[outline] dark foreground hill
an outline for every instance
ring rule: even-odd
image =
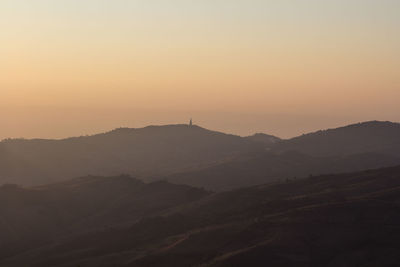
[[[144,217],[156,214],[161,211],[185,203],[197,200],[207,195],[205,191],[182,185],[176,185],[163,182],[144,183],[128,176],[108,177],[100,177],[88,176],[56,184],[36,187],[25,188],[10,184],[0,186],[0,258],[21,251],[43,244],[61,241],[64,237],[72,236],[94,230],[131,224]]]
[[[122,128],[102,134],[57,140],[45,140],[37,139],[31,140],[13,139],[0,142],[0,183],[13,183],[27,185],[35,185],[49,183],[86,175],[97,175],[110,176],[125,173],[145,178],[156,175],[162,175],[196,169],[230,160],[236,156],[260,148],[255,142],[236,136],[207,130],[198,126],[178,125],[169,125],[165,126],[151,126],[139,129]]]
[[[389,168],[338,175],[328,175],[258,186],[210,195],[193,202],[164,211],[161,215],[147,217],[131,225],[92,231],[68,238],[55,240],[51,243],[38,245],[35,249],[26,250],[9,257],[0,259],[0,266],[97,266],[282,266],[332,266],[397,266],[400,261],[400,187],[400,167]]]

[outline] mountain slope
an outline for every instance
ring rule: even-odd
[[[0,143],[0,183],[17,183],[27,185],[43,184],[91,174],[110,176],[127,173],[146,180],[167,179],[173,182],[202,187],[213,190],[224,190],[274,181],[293,177],[331,173],[336,173],[391,166],[400,164],[400,124],[388,122],[372,121],[309,134],[287,140],[280,140],[272,136],[260,134],[244,138],[207,130],[197,126],[178,125],[154,126],[138,129],[121,128],[104,134],[60,140],[6,140]]]
[[[173,174],[165,178],[172,182],[207,188],[207,189],[219,191],[276,181],[282,179],[312,175],[338,173],[393,166],[400,164],[400,124],[388,122],[381,122],[373,121],[309,134],[287,140],[282,140],[265,144],[266,150],[240,156],[231,161],[218,164],[193,171]],[[253,141],[271,137],[267,135],[258,138],[252,137]]]
[[[58,140],[23,140],[17,139],[5,140],[0,143],[0,183],[15,183],[29,185],[34,185],[48,183],[70,178],[88,175],[100,175],[109,176],[127,173],[142,177],[161,175],[193,169],[197,169],[202,167],[229,160],[240,154],[257,149],[257,145],[250,141],[237,136],[210,131],[197,126],[177,125],[170,125],[166,126],[151,126],[139,129],[122,128],[103,134]]]
[[[374,153],[368,153],[340,156],[330,156],[322,157],[312,156],[294,151],[289,151],[278,154],[267,151],[250,154],[237,158],[231,161],[191,172],[176,173],[166,177],[165,179],[173,183],[184,184],[192,186],[205,188],[214,191],[222,191],[266,183],[280,181],[287,179],[294,179],[299,177],[314,176],[322,174],[342,173],[370,169],[393,166],[400,164],[400,157],[389,155]]]
[[[174,208],[160,216],[144,219],[129,227],[97,231],[61,241],[53,246],[43,246],[31,251],[0,261],[4,266],[23,266],[28,263],[32,266],[180,266],[311,266],[395,266],[399,262],[400,214],[400,167],[383,169],[338,175],[330,175],[253,187],[211,195],[198,201]]]
[[[261,143],[265,145],[266,147],[270,147],[275,144],[280,143],[278,142],[282,141],[281,139],[275,136],[262,133],[257,133],[255,134],[250,136],[244,137],[247,139],[252,141]]]
[[[164,182],[144,183],[128,176],[108,177],[100,177],[88,176],[61,183],[35,187],[25,188],[14,185],[4,185],[0,187],[0,257],[25,250],[35,245],[49,242],[93,230],[130,224],[143,217],[156,214],[161,211],[181,204],[197,200],[207,195],[205,191],[181,185],[175,185]]]
[[[280,142],[276,145],[274,151],[279,152],[292,150],[315,156],[336,156],[356,154],[374,152],[374,153],[387,154],[400,156],[400,123],[376,121],[371,121],[338,128],[306,134],[301,136]]]

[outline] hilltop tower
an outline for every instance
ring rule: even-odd
[[[191,117],[189,124],[189,126],[192,126],[193,125],[192,120],[192,119]]]

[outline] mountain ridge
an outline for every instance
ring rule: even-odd
[[[191,126],[183,124],[152,126],[141,128],[118,128],[107,132],[89,136],[74,137],[60,140],[38,139],[29,140],[23,139],[11,139],[0,142],[0,183],[13,183],[25,185],[33,185],[46,184],[86,175],[105,176],[113,176],[124,173],[149,181],[168,179],[175,182],[205,187],[211,190],[224,190],[291,177],[360,170],[364,168],[388,167],[400,163],[400,124],[390,122],[370,121],[311,133],[293,138],[283,140],[267,134],[257,134],[245,137],[209,130],[196,125]]]
[[[274,148],[276,152],[288,150],[296,150],[307,154],[321,156],[341,155],[346,154],[375,151],[385,151],[396,155],[400,155],[400,145],[399,141],[400,131],[400,123],[385,121],[368,121],[335,128],[321,130],[299,136],[289,139],[283,140],[277,144]]]
[[[179,125],[168,125],[166,126],[151,126],[139,129],[121,128],[97,135],[76,137],[58,140],[38,139],[9,139],[0,143],[0,166],[4,164],[0,170],[0,183],[42,184],[52,182],[55,178],[60,180],[85,175],[103,175],[108,176],[126,173],[143,178],[156,175],[198,168],[229,159],[239,154],[258,149],[257,145],[238,136],[208,130],[197,126]]]
[[[7,266],[66,266],[105,267],[150,266],[205,266],[216,267],[229,266],[268,265],[285,267],[296,266],[368,266],[395,266],[400,259],[398,253],[399,245],[397,241],[400,236],[400,221],[398,201],[400,200],[400,166],[342,174],[317,176],[282,182],[271,183],[208,195],[185,205],[178,206],[154,216],[151,215],[129,225],[118,227],[110,227],[79,234],[66,239],[49,241],[53,245],[42,244],[34,248],[28,248],[6,257],[0,257],[0,264]]]

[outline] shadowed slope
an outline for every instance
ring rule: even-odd
[[[225,190],[295,177],[331,173],[336,173],[391,166],[400,164],[400,124],[374,121],[308,134],[288,140],[280,140],[272,136],[260,134],[245,138],[207,130],[197,126],[180,125],[152,126],[139,129],[122,128],[104,134],[60,140],[7,140],[0,143],[0,183],[41,184],[89,174],[110,176],[121,173],[129,173],[146,180],[167,179],[173,182],[208,188],[212,190]]]
[[[229,162],[226,162],[194,171],[174,174],[167,177],[168,181],[217,190],[227,190],[244,186],[254,185],[289,178],[312,175],[337,173],[392,166],[400,164],[400,124],[388,122],[372,121],[329,130],[312,133],[291,139],[278,141],[268,145],[266,150],[262,152],[259,151],[236,158]],[[260,136],[268,140],[270,136]],[[258,140],[255,135],[251,139]]]
[[[273,153],[268,152],[255,153],[235,159],[229,162],[223,163],[196,171],[173,174],[165,178],[170,182],[200,187],[215,191],[222,191],[234,189],[246,186],[256,185],[271,182],[281,181],[287,179],[295,179],[299,177],[312,176],[323,174],[341,173],[352,171],[357,171],[374,168],[387,167],[396,165],[400,163],[400,157],[389,155],[374,153],[366,153],[351,155],[318,157],[300,153],[295,151],[289,151],[278,154]]]
[[[38,187],[24,188],[14,185],[4,185],[0,187],[0,257],[22,251],[35,245],[44,244],[73,235],[107,227],[115,227],[130,224],[143,217],[156,214],[166,209],[204,197],[207,193],[201,190],[182,185],[175,185],[164,182],[144,183],[128,176],[108,177],[98,177],[91,176],[74,179],[66,182]]]
[[[257,149],[257,145],[240,137],[207,130],[198,126],[176,125],[152,126],[139,129],[122,128],[103,134],[59,140],[6,140],[0,143],[0,183],[41,184],[89,174],[110,176],[122,173],[134,174],[140,177],[146,177],[156,175],[161,175],[209,166],[218,162],[226,161],[240,154]]]
[[[100,231],[67,240],[51,247],[43,247],[3,261],[7,266],[20,266],[27,262],[32,266],[189,266],[330,266],[394,266],[400,261],[398,240],[400,236],[400,167],[391,168],[338,175],[321,176],[284,183],[277,183],[215,194],[184,206],[177,207],[161,216],[144,219],[130,227]]]
[[[325,130],[307,134],[278,143],[275,148],[275,152],[293,150],[307,154],[317,156],[328,156],[347,155],[372,152],[384,154],[388,154],[400,156],[400,123],[376,121],[371,121],[333,129]]]
[[[283,140],[275,136],[262,133],[257,133],[255,134],[250,136],[244,137],[247,139],[252,141],[261,143],[265,145],[268,148],[275,144]]]

